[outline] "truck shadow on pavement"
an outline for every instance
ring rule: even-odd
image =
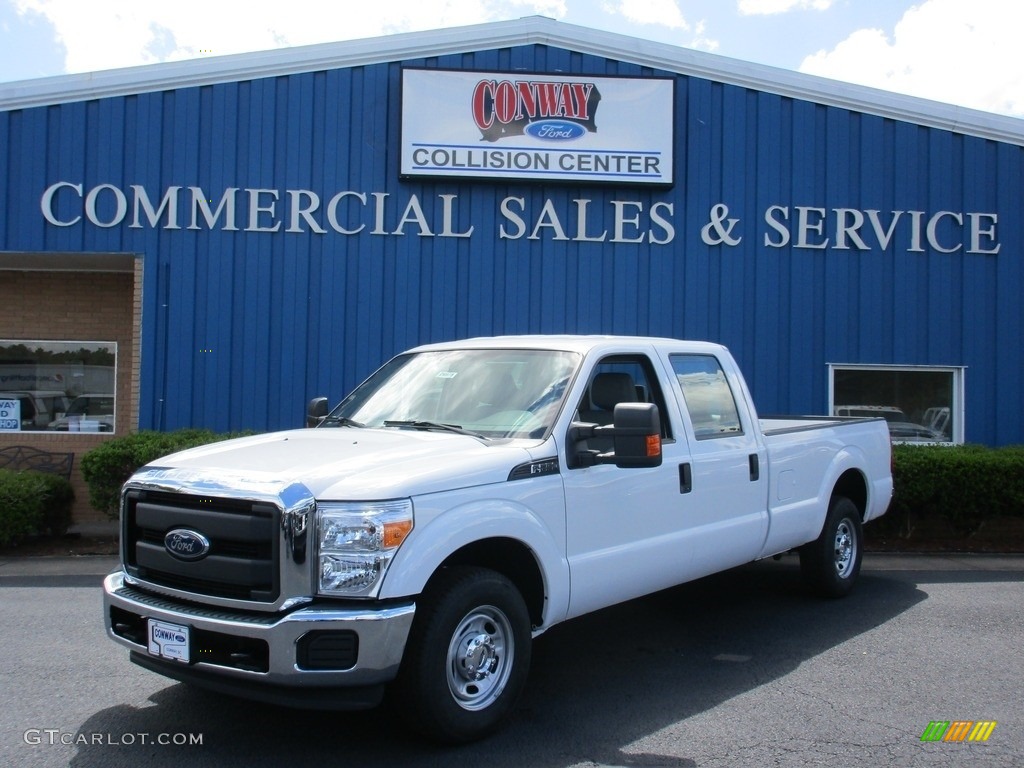
[[[122,704],[96,713],[80,726],[82,734],[201,734],[202,745],[102,744],[80,746],[70,765],[79,768],[117,763],[152,766],[189,764],[227,766],[299,764],[449,766],[455,758],[464,765],[564,768],[581,764],[688,768],[697,762],[686,756],[686,744],[674,744],[674,756],[637,751],[636,742],[789,674],[806,661],[895,618],[926,598],[912,577],[864,571],[856,590],[847,599],[831,601],[813,597],[804,592],[793,557],[779,562],[756,563],[585,616],[552,629],[535,642],[529,685],[507,728],[482,742],[456,748],[439,747],[406,733],[388,710],[342,713],[290,710],[233,699],[171,683],[153,695],[145,709]]]

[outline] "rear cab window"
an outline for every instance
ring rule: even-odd
[[[670,360],[675,377],[681,392],[684,408],[690,419],[697,441],[744,434],[734,394],[719,361],[715,356],[707,354],[672,354]]]

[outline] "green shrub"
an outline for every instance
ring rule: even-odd
[[[66,531],[70,522],[73,493],[70,483],[63,477],[40,472],[0,470],[0,547],[14,544],[28,536],[36,534],[61,535]]]
[[[170,432],[143,431],[106,441],[90,451],[82,458],[81,465],[82,474],[89,488],[90,503],[96,509],[104,512],[113,519],[117,519],[121,487],[136,469],[161,457],[185,449],[240,436],[247,433],[222,434],[200,429],[184,429]]]
[[[993,449],[975,445],[947,446],[896,445],[893,450],[894,497],[888,514],[870,527],[877,533],[910,537],[924,529],[946,531],[950,536],[965,537],[975,533],[986,519],[1009,517],[1024,517],[1024,446]]]

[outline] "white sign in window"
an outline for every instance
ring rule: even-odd
[[[21,402],[17,399],[0,399],[0,432],[21,431]]]

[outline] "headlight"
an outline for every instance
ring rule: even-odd
[[[366,596],[375,588],[397,550],[413,528],[413,509],[410,499],[381,502],[340,503],[318,503],[318,593],[322,595],[341,596]]]

